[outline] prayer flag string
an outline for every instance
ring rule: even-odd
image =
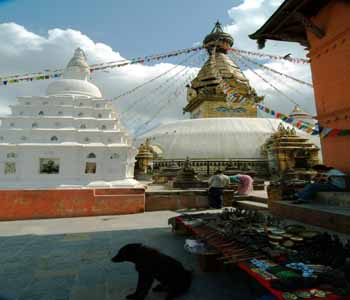
[[[90,72],[100,71],[108,69],[112,69],[127,66],[129,65],[149,62],[156,61],[194,52],[200,51],[204,47],[193,47],[180,50],[173,51],[161,54],[140,57],[129,60],[116,61],[104,63],[94,64],[90,66]],[[19,74],[6,76],[0,76],[0,86],[6,86],[11,85],[17,83],[29,82],[59,78],[63,76],[64,69],[46,69],[39,72]]]
[[[262,58],[274,60],[284,60],[288,61],[292,63],[301,64],[309,64],[310,62],[309,60],[301,58],[292,58],[292,57],[288,55],[284,56],[280,56],[276,55],[261,53],[250,51],[243,50],[235,48],[229,48],[226,50],[234,52],[241,54],[244,54],[249,56],[253,56]]]

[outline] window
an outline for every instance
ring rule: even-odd
[[[23,136],[21,138],[22,142],[23,141],[27,140],[27,137]]]
[[[37,114],[41,116],[45,114],[43,113],[45,112],[41,111]]]
[[[2,136],[0,136],[0,141],[3,141],[4,139],[4,137]]]
[[[15,123],[10,123],[10,127],[14,127],[15,125]]]
[[[40,158],[39,163],[40,161],[40,168],[39,170],[40,174],[58,174],[59,172],[59,159],[55,158]]]
[[[88,159],[95,159],[96,157],[97,156],[93,153],[89,153],[87,156]]]
[[[113,153],[110,157],[110,159],[117,159],[121,156],[117,153]]]
[[[101,128],[101,130],[106,130],[107,129],[106,125],[102,125]]]
[[[85,142],[89,142],[90,140],[87,136],[84,140]]]
[[[31,105],[31,102],[25,102],[25,105]]]
[[[16,153],[12,152],[9,153],[5,156],[9,159],[12,159],[17,157]]]
[[[48,101],[45,101],[41,104],[46,105],[48,104]]]
[[[24,113],[22,110],[20,113],[19,111],[19,115],[23,115]]]
[[[58,141],[58,137],[56,136],[52,136],[50,140],[53,141]]]
[[[96,108],[102,107],[101,106],[101,104],[100,103],[96,103]]]
[[[80,129],[86,129],[86,125],[85,124],[81,124],[80,127]]]
[[[85,169],[85,174],[95,174],[96,172],[96,163],[94,162],[86,162]]]
[[[80,117],[82,117],[84,115],[81,111],[78,115]]]
[[[32,128],[37,128],[38,126],[38,124],[36,123],[32,123]]]
[[[60,127],[61,125],[61,123],[59,122],[55,122],[54,126],[55,124],[55,127]]]
[[[7,175],[15,174],[16,172],[16,163],[14,162],[5,162],[4,174]]]
[[[83,106],[83,103],[79,103],[79,106]]]
[[[102,118],[102,114],[100,112],[98,115],[98,118]]]
[[[113,140],[109,138],[108,141],[108,143],[111,143],[112,141]]]
[[[63,115],[63,113],[64,112],[60,111],[58,113],[59,116]]]

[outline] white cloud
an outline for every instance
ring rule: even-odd
[[[39,71],[46,69],[64,68],[71,57],[75,48],[80,47],[85,51],[89,64],[113,61],[124,59],[120,54],[104,43],[96,43],[87,36],[78,31],[70,29],[53,29],[48,31],[47,37],[37,35],[29,31],[24,27],[14,23],[0,24],[0,38],[2,42],[0,46],[0,75],[20,74]],[[136,65],[113,69],[106,72],[94,72],[91,79],[101,90],[105,98],[112,98],[174,67],[171,63],[159,63],[152,66]],[[149,85],[141,91],[121,99],[117,104],[121,111],[121,116],[124,117],[123,111],[135,100],[139,100],[140,104],[136,105],[125,117],[129,121],[132,117],[133,123],[127,123],[133,128],[138,127],[142,122],[146,122],[162,103],[168,101],[167,94],[158,92],[151,96],[146,96],[148,91],[152,91],[169,77],[174,75],[181,66],[179,66],[160,80]],[[15,103],[17,96],[30,95],[43,95],[50,81],[35,82],[9,85],[0,87],[0,113],[10,113],[8,105]],[[182,118],[182,106],[186,104],[184,95],[168,106],[161,118],[169,119]],[[183,84],[185,77],[177,76],[178,82],[173,84]]]
[[[80,47],[84,49],[90,64],[123,59],[122,55],[106,44],[94,42],[86,35],[76,30],[56,28],[48,31],[47,36],[38,35],[15,23],[2,23],[0,27],[0,75],[18,74],[54,68],[63,68],[71,57],[75,48]],[[170,85],[164,82],[176,73],[177,69],[163,77],[163,84],[167,87],[159,91],[154,91],[159,83],[150,84],[146,88],[120,100],[117,104],[122,116],[127,120],[129,126],[135,128],[148,120],[162,106],[167,107],[157,117],[155,121],[148,125],[153,126],[158,122],[183,118],[182,109],[186,103],[185,92],[175,100],[174,92],[177,86],[184,84],[180,73]],[[232,34],[235,40],[235,47],[258,52],[256,43],[247,36],[256,31],[269,17],[283,0],[244,0],[227,12],[232,19],[232,23],[224,26],[224,30]],[[120,94],[170,69],[173,65],[169,63],[159,63],[152,66],[133,65],[128,67],[114,69],[108,72],[93,72],[93,80],[100,88],[105,98],[110,98]],[[43,95],[49,81],[36,82],[10,85],[6,87],[0,87],[0,113],[9,113],[8,105],[15,103],[16,96],[29,95]],[[307,112],[314,113],[313,94],[311,89],[287,79],[280,79],[271,81],[280,89],[298,102]],[[266,104],[272,108],[286,113],[290,112],[292,105],[281,96],[259,79],[249,70],[244,70],[252,85],[261,95],[266,95]],[[311,74],[309,66],[292,64],[284,61],[264,61],[268,66],[297,78],[311,82]],[[283,55],[290,53],[295,57],[305,57],[306,53],[301,45],[290,43],[284,43],[268,41],[266,47],[261,52]],[[132,107],[127,114],[122,113],[137,99],[140,103]],[[255,69],[260,74],[271,80],[265,73]]]
[[[241,49],[248,49],[258,51],[256,41],[249,38],[249,34],[253,33],[262,25],[263,25],[276,9],[284,0],[244,0],[242,4],[236,6],[231,8],[228,13],[232,20],[232,23],[224,26],[224,30],[231,34],[235,40],[234,46]],[[268,41],[265,48],[261,51],[281,55],[291,53],[296,57],[305,57],[306,52],[300,44],[292,43]]]
[[[271,41],[267,41],[265,48],[261,50],[258,50],[256,41],[249,38],[249,34],[253,33],[262,25],[263,25],[272,14],[284,0],[245,0],[229,10],[228,13],[232,20],[232,23],[224,26],[224,30],[232,35],[235,41],[234,47],[241,49],[257,52],[266,53],[282,56],[291,53],[293,57],[298,57],[305,58],[307,53],[302,46],[296,43]],[[284,93],[301,105],[304,110],[315,115],[315,110],[313,90],[308,87],[292,81],[283,77],[271,77],[269,72],[259,70],[259,68],[253,66],[253,69],[269,81]],[[244,71],[250,81],[252,86],[257,90],[259,94],[266,96],[266,105],[270,106],[274,109],[285,113],[289,113],[293,107],[291,103],[260,79],[249,69]],[[296,65],[286,61],[260,61],[259,62],[278,71],[282,72],[294,77],[308,82],[312,82],[311,75],[311,71],[309,65]],[[256,60],[253,56],[249,58]]]

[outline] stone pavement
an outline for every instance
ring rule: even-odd
[[[195,272],[193,284],[188,294],[183,296],[178,300],[207,299],[242,299],[246,300],[255,299],[245,278],[241,273],[230,272],[222,273],[203,273],[198,268],[195,256],[189,254],[183,250],[184,239],[171,233],[166,220],[176,214],[172,212],[155,212],[135,215],[113,216],[44,220],[5,222],[0,222],[0,299],[33,300],[110,300],[125,299],[125,295],[132,292],[136,285],[137,274],[132,265],[127,263],[117,264],[110,263],[110,259],[124,244],[132,242],[140,242],[156,247],[162,251],[178,259]],[[164,294],[156,294],[151,292],[146,299],[151,300],[164,299]]]

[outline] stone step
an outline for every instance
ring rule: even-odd
[[[271,201],[270,203],[269,210],[272,214],[277,216],[283,218],[294,220],[304,223],[313,225],[318,226],[339,232],[343,233],[350,234],[350,207],[329,206],[329,205],[315,203],[305,204],[301,204],[297,205],[292,203],[288,201]]]
[[[233,197],[233,201],[250,201],[262,203],[267,204],[267,198],[263,197],[261,197],[253,195],[241,196],[237,195]]]
[[[317,194],[314,202],[321,204],[329,205],[331,206],[346,207],[350,208],[350,192],[319,192]]]
[[[268,205],[265,203],[258,202],[245,200],[239,200],[241,201],[236,201],[234,202],[234,206],[240,208],[244,209],[261,210],[268,210]]]

